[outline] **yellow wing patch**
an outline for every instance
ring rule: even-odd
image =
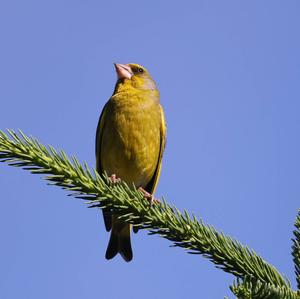
[[[163,109],[160,105],[161,118],[160,137],[160,148],[159,155],[157,163],[156,169],[153,176],[150,181],[147,185],[145,189],[147,191],[152,194],[154,193],[157,186],[160,175],[162,163],[162,158],[163,154],[166,144],[166,123]]]
[[[99,174],[102,175],[103,171],[101,164],[101,149],[103,130],[105,125],[105,121],[107,106],[107,102],[104,106],[99,119],[96,134],[96,141],[95,145],[96,145],[95,151],[96,157],[96,168]]]

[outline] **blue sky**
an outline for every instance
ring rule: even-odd
[[[31,1],[1,1],[0,18],[0,95],[1,107],[0,128],[22,129],[25,133],[37,137],[43,144],[50,144],[94,166],[94,141],[96,126],[102,107],[112,93],[116,78],[112,62],[136,62],[147,67],[159,87],[168,125],[168,139],[157,197],[164,195],[168,201],[195,214],[209,224],[247,245],[289,277],[295,287],[292,258],[290,252],[293,223],[299,206],[300,190],[300,144],[299,140],[300,76],[299,1],[256,0],[250,1],[160,1]],[[143,232],[133,236],[134,259],[132,263],[126,263],[119,257],[107,262],[104,255],[109,235],[105,232],[100,211],[86,208],[83,202],[66,196],[64,191],[48,186],[39,177],[2,164],[0,168],[1,194],[0,225],[1,242],[0,251],[0,297],[4,299],[19,298],[144,298],[180,298],[184,297],[219,298],[228,295],[233,298],[228,288],[234,277],[215,268],[212,263],[199,256],[188,255],[183,250],[169,247],[170,243],[156,236],[148,236]]]

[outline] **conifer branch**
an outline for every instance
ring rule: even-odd
[[[190,216],[185,210],[182,214],[176,207],[168,205],[164,200],[159,204],[151,205],[143,198],[143,194],[134,188],[130,188],[124,183],[111,186],[107,177],[101,178],[95,170],[91,172],[85,163],[83,167],[74,156],[69,159],[63,151],[58,152],[50,145],[48,149],[33,138],[29,138],[20,131],[18,135],[9,129],[9,135],[0,130],[0,161],[5,162],[12,166],[20,167],[36,174],[43,174],[50,184],[58,186],[68,191],[73,196],[87,200],[89,207],[109,208],[123,220],[144,229],[148,229],[150,234],[157,234],[173,242],[174,246],[181,247],[193,254],[200,254],[212,261],[217,267],[240,278],[252,276],[251,283],[255,279],[268,287],[282,288],[290,290],[289,282],[285,280],[275,268],[267,263],[252,250],[243,246],[237,241],[216,231],[212,226],[205,225],[201,220],[198,221],[194,215]]]
[[[241,279],[237,279],[235,283],[230,287],[231,291],[236,295],[238,299],[296,299],[300,299],[300,293],[293,291],[285,286],[277,286],[264,282],[259,281],[261,280],[254,279],[250,276],[246,276],[245,278]]]
[[[295,224],[294,224],[296,229],[293,231],[294,236],[292,248],[293,262],[294,260],[296,278],[298,290],[300,290],[300,209],[296,218]]]

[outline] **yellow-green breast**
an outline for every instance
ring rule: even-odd
[[[110,175],[115,174],[120,178],[130,185],[134,183],[136,187],[145,187],[152,177],[156,169],[159,158],[161,138],[161,126],[162,118],[158,92],[153,90],[131,90],[114,94],[108,102],[105,113],[105,123],[103,128],[103,132],[101,146],[101,164],[103,169]]]

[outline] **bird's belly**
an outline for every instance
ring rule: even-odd
[[[157,166],[160,148],[160,127],[156,117],[148,113],[143,113],[139,112],[134,114],[135,116],[120,113],[108,123],[109,127],[104,132],[101,157],[103,168],[109,175],[115,174],[130,186],[133,182],[136,187],[145,187],[151,179]]]

